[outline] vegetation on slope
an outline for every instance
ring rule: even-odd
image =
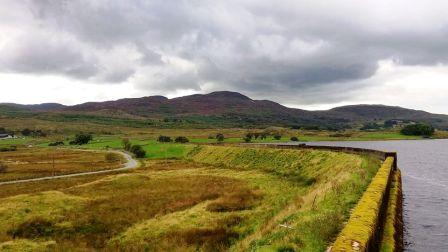
[[[440,129],[448,129],[448,116],[397,107],[378,105],[356,105],[340,107],[325,111],[311,111],[289,108],[268,100],[253,100],[239,93],[224,91],[201,95],[193,95],[169,99],[157,96],[127,99],[121,99],[116,101],[98,102],[93,102],[72,106],[62,106],[53,104],[29,106],[9,104],[0,104],[0,116],[10,118],[22,118],[43,120],[57,122],[84,122],[114,126],[147,127],[178,128],[223,128],[240,127],[244,128],[278,126],[290,127],[313,128],[333,130],[341,130],[349,128],[356,128],[363,124],[374,124],[390,120],[420,122],[431,124]]]
[[[375,158],[367,156],[361,158],[354,155],[324,151],[306,150],[253,149],[247,148],[202,146],[190,152],[190,158],[198,162],[217,165],[223,167],[235,167],[239,169],[257,169],[283,178],[308,189],[301,195],[300,199],[293,202],[282,211],[272,218],[270,223],[253,234],[236,246],[240,250],[256,250],[261,249],[278,250],[321,251],[325,249],[342,227],[343,223],[348,217],[350,209],[356,204],[378,168],[379,163]]]

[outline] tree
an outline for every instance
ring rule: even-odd
[[[295,136],[294,136],[290,138],[290,141],[299,141],[299,139]]]
[[[141,158],[145,157],[146,153],[146,151],[141,147],[143,146],[137,145],[133,145],[130,149],[130,150],[137,158]]]
[[[273,138],[276,140],[280,140],[282,136],[280,134],[276,133],[277,134],[274,134]]]
[[[384,123],[384,127],[387,128],[391,128],[398,124],[399,123],[395,120],[386,120]]]
[[[59,146],[64,145],[64,142],[62,141],[54,141],[56,142],[49,143],[48,146]]]
[[[172,142],[172,141],[171,137],[167,136],[159,135],[161,136],[159,136],[157,141],[160,142]]]
[[[216,136],[216,140],[219,142],[223,142],[224,140],[225,139],[223,134],[222,133],[218,133]]]
[[[80,133],[76,135],[74,140],[69,142],[72,145],[81,145],[89,143],[92,139],[93,141],[93,136],[90,134],[89,134]]]
[[[401,129],[401,134],[406,135],[410,135],[423,136],[428,137],[434,134],[435,130],[432,126],[422,123],[416,123],[418,124],[413,124],[407,125]]]
[[[189,142],[189,139],[187,137],[183,136],[179,136],[175,138],[175,142],[178,143],[185,143]]]
[[[30,136],[32,132],[33,131],[27,128],[26,128],[22,130],[21,133],[23,136]]]
[[[124,138],[123,140],[122,138],[122,142],[124,150],[129,151],[131,147],[131,143],[129,139],[128,138]]]
[[[249,142],[251,142],[253,135],[252,133],[247,133],[243,138],[244,141],[248,143]]]
[[[382,127],[378,124],[374,122],[371,122],[363,124],[363,126],[359,129],[362,130],[377,130],[381,128]]]

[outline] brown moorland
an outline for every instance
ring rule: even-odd
[[[68,149],[50,148],[34,148],[20,147],[15,151],[10,151],[0,152],[0,161],[7,167],[5,172],[0,173],[0,181],[6,181],[42,177],[82,172],[101,170],[111,169],[120,167],[124,161],[119,157],[112,160],[105,157],[106,153],[98,151],[84,151]]]

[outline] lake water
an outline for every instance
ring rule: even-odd
[[[387,151],[396,151],[398,154],[398,165],[402,172],[404,200],[405,242],[405,247],[406,251],[448,251],[448,139],[443,140],[423,140],[381,141],[341,142],[308,142],[307,145],[323,145],[336,146],[357,147]]]

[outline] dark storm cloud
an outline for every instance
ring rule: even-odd
[[[406,1],[350,1],[327,1],[323,2],[293,1],[169,1],[162,0],[146,1],[81,1],[30,1],[17,2],[10,11],[18,13],[5,18],[0,29],[18,30],[17,34],[3,44],[0,51],[4,56],[0,62],[0,70],[28,73],[50,73],[109,83],[131,81],[141,90],[158,90],[162,93],[179,89],[192,89],[200,91],[223,90],[243,91],[261,98],[276,96],[289,103],[299,100],[303,103],[336,102],[347,98],[351,93],[346,90],[363,88],[368,82],[364,81],[376,73],[379,61],[390,59],[404,65],[422,65],[445,64],[448,60],[448,18],[446,4],[442,1],[416,1],[411,5]],[[33,39],[37,37],[50,36],[50,42],[44,39]]]

